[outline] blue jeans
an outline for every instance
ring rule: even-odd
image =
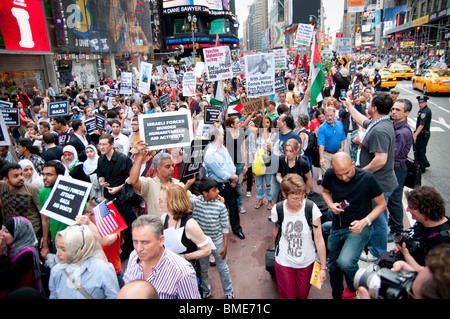
[[[343,281],[345,276],[346,284],[350,291],[354,292],[357,288],[354,287],[354,276],[359,268],[358,261],[363,250],[370,237],[371,230],[371,226],[367,226],[358,234],[353,234],[348,228],[338,229],[331,229],[330,235],[328,238],[328,244],[329,254],[328,265],[330,278],[330,282],[332,289],[332,295],[334,299],[341,299],[344,290]]]
[[[278,202],[278,197],[280,190],[280,184],[276,179],[276,173],[274,173],[273,175],[272,173],[271,184],[271,196],[275,204],[276,203]]]
[[[387,251],[388,237],[388,217],[387,210],[384,210],[377,219],[375,219],[372,223],[373,230],[369,242],[369,246],[373,247],[371,248],[370,253],[375,257],[380,257],[383,252]],[[388,192],[384,192],[384,196],[387,204],[392,193],[392,191]],[[372,200],[372,207],[376,206]]]
[[[243,175],[243,171],[245,164],[246,163],[237,163],[239,164],[235,164],[236,170],[236,175],[240,176],[239,177],[238,184],[237,182],[236,189],[239,195],[237,201],[238,205],[238,209],[243,205],[242,202],[242,185]]]
[[[266,194],[267,200],[270,201],[272,200],[271,192],[271,188],[272,174],[266,174],[262,175],[255,175],[255,180],[257,192],[256,195],[257,200],[264,199],[264,182],[265,180]]]
[[[394,172],[395,172],[398,184],[397,188],[393,191],[388,201],[389,219],[390,229],[391,233],[399,233],[403,231],[403,217],[404,213],[402,200],[403,198],[403,192],[404,184],[408,171],[406,165],[394,167]]]
[[[233,293],[232,281],[228,266],[227,265],[227,259],[222,259],[222,256],[220,256],[220,252],[223,247],[223,242],[219,244],[214,242],[216,249],[211,251],[214,256],[217,268],[220,278],[223,290],[225,295]],[[209,284],[209,256],[199,259],[201,274],[201,287],[203,292],[207,292],[211,291],[211,287]]]

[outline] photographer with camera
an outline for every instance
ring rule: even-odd
[[[396,247],[394,249],[394,253],[399,254],[400,252],[406,262],[417,270],[425,264],[425,257],[430,250],[443,243],[450,243],[450,221],[445,215],[445,203],[442,197],[433,187],[427,186],[419,186],[410,191],[405,193],[408,205],[407,209],[416,221],[415,225],[411,228],[395,236]]]
[[[444,243],[430,250],[425,259],[425,266],[418,269],[404,261],[398,261],[394,263],[392,270],[382,269],[379,273],[375,272],[366,272],[362,268],[355,277],[355,286],[359,286],[360,299],[404,299],[408,298],[419,299],[450,299],[450,275],[450,244]]]

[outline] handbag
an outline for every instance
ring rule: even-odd
[[[252,169],[256,176],[264,175],[266,170],[266,166],[265,165],[263,155],[264,157],[264,151],[263,149],[259,149],[257,152],[257,154],[252,164]]]
[[[414,188],[421,185],[421,173],[419,165],[412,159],[408,158],[407,159],[405,163],[405,164],[407,168],[407,175],[404,184],[404,186],[411,188]]]

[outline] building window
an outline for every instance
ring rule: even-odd
[[[174,22],[174,34],[182,34],[191,32],[191,25],[184,19],[175,19]]]

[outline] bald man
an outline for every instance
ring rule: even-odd
[[[122,287],[117,296],[116,299],[160,299],[156,291],[152,285],[148,282],[144,280],[137,280],[128,283]]]
[[[333,299],[350,299],[356,297],[356,289],[353,283],[354,277],[359,267],[358,261],[364,247],[369,240],[372,222],[386,209],[386,203],[381,187],[373,173],[356,167],[348,153],[338,151],[331,159],[331,167],[325,173],[322,184],[323,190],[322,196],[333,214],[332,226],[328,240],[329,260],[328,266]],[[345,276],[347,287],[344,292],[343,280]],[[376,203],[372,210],[372,200]]]

